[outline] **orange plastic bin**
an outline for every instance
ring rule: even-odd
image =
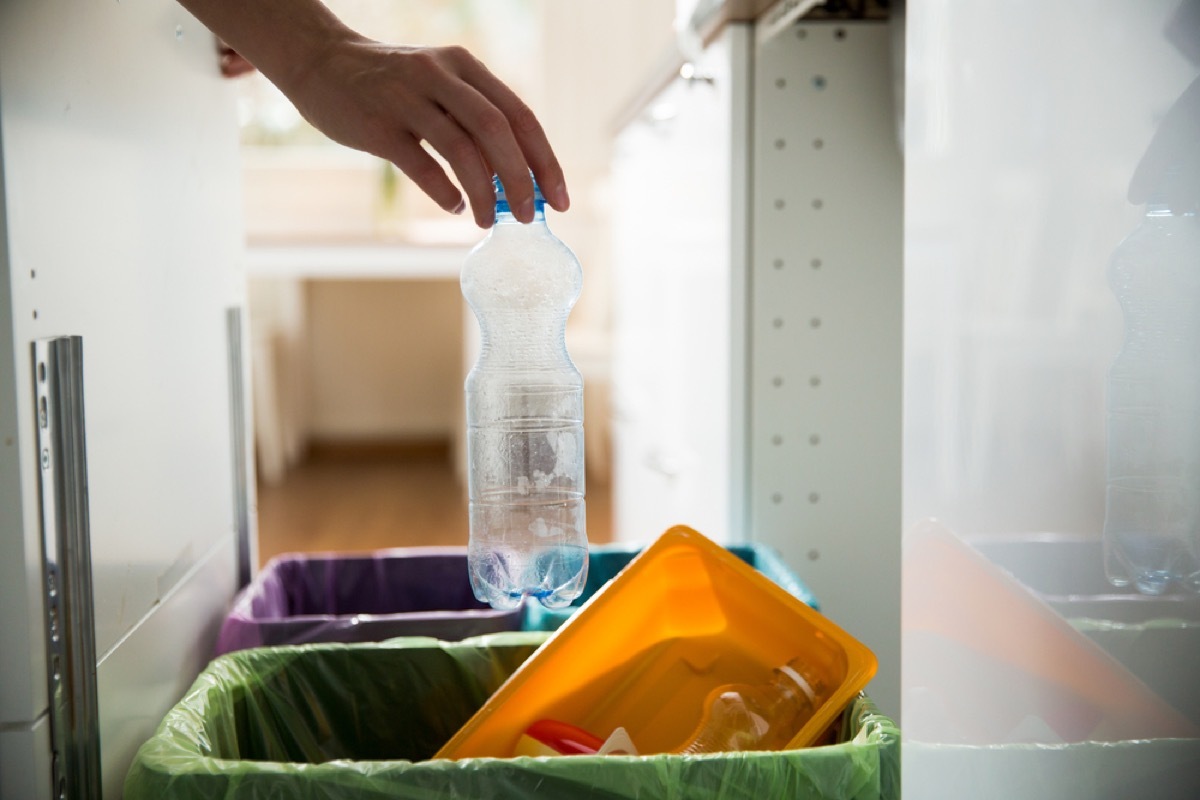
[[[800,656],[830,689],[829,697],[788,744],[790,749],[814,744],[874,675],[877,661],[868,649],[829,620],[724,549],[693,530],[681,526],[670,529],[633,561],[530,658],[437,754],[436,758],[509,757],[517,738],[532,723],[544,717],[567,722],[605,738],[618,726],[625,728],[641,754],[670,752],[680,746],[698,723],[708,691],[726,682],[766,682],[774,668]]]

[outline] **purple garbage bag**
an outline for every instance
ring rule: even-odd
[[[469,585],[466,548],[399,548],[367,554],[291,554],[274,557],[237,597],[219,632],[216,654],[263,646],[328,642],[368,642],[403,636],[426,636],[452,641],[495,632],[520,630],[522,610],[498,611],[476,600]]]

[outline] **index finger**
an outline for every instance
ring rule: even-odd
[[[530,167],[547,202],[558,211],[567,211],[570,201],[563,171],[540,123],[533,111],[505,84],[489,71],[486,66],[469,54],[459,66],[461,78],[475,89],[505,116],[522,154]],[[504,173],[497,170],[504,181]]]

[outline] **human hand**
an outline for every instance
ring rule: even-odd
[[[522,100],[468,51],[460,47],[413,47],[385,45],[351,33],[335,40],[276,83],[308,121],[336,142],[374,154],[395,164],[443,209],[459,214],[467,204],[436,159],[422,146],[424,141],[447,161],[466,195],[478,226],[491,227],[494,215],[493,171],[500,176],[515,216],[522,222],[531,222],[534,213],[531,169],[548,204],[562,212],[570,205],[562,170],[535,115]]]
[[[217,47],[219,68],[223,77],[230,78],[235,78],[255,71],[257,69],[248,60],[223,41],[217,39],[216,43]]]

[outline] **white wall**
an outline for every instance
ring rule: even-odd
[[[463,302],[457,280],[425,281],[318,281],[307,282],[308,370],[311,377],[308,431],[315,439],[348,440],[374,437],[401,440],[451,439],[461,423],[458,413],[463,371],[462,360]]]

